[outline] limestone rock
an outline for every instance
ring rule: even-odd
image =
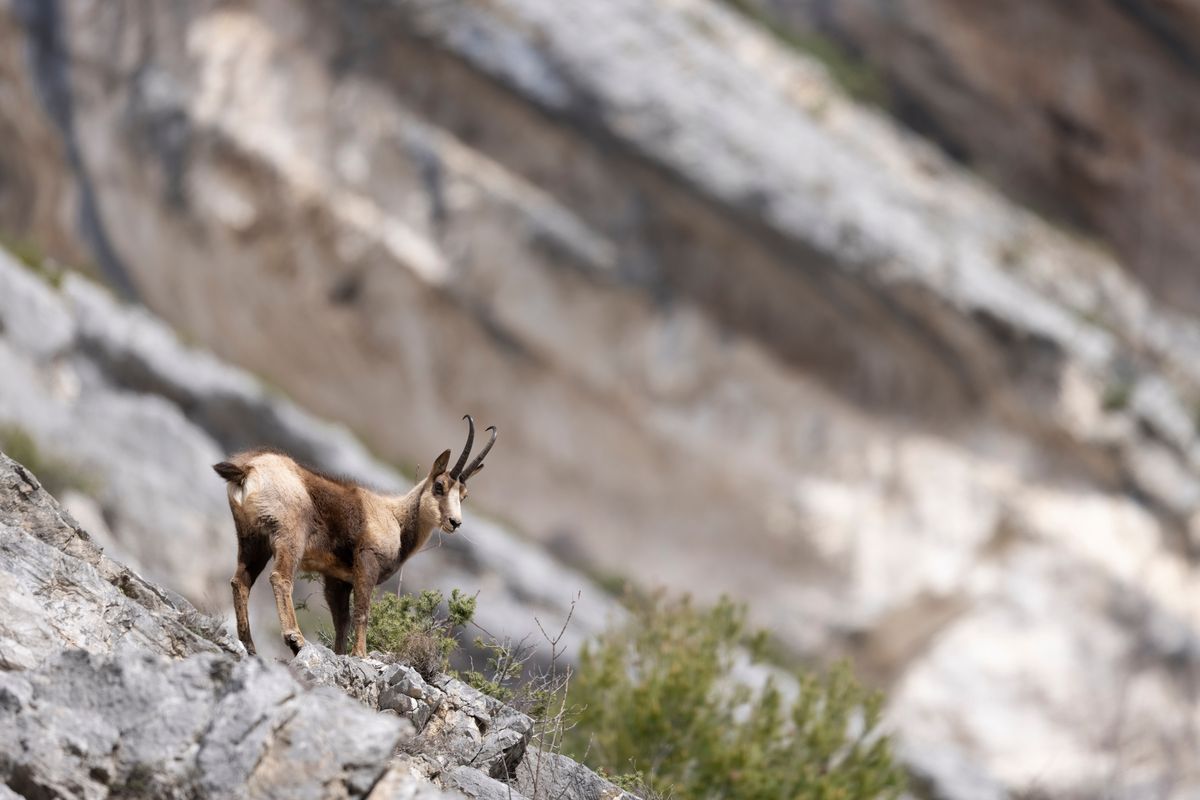
[[[489,777],[480,771],[460,766],[448,770],[443,779],[446,784],[456,789],[471,800],[519,800],[528,800],[525,796],[514,790],[511,786]]]
[[[635,796],[625,791],[574,761],[559,754],[535,752],[530,753],[517,769],[516,788],[530,798],[560,798],[564,800],[635,800]]]
[[[111,653],[124,643],[133,643],[154,653],[177,656],[206,652],[243,652],[240,644],[214,621],[198,613],[179,596],[149,582],[104,555],[25,468],[0,453],[0,568],[6,589],[0,596],[0,603],[8,612],[0,622],[0,661],[9,669],[30,669],[62,647],[82,647],[92,652]]]
[[[449,800],[462,797],[461,793],[444,791],[428,780],[413,775],[406,771],[392,767],[385,774],[376,785],[367,800]]]
[[[295,673],[314,685],[336,686],[371,707],[397,714],[412,722],[417,732],[416,742],[425,754],[434,754],[440,773],[455,767],[468,768],[492,779],[510,780],[524,756],[534,726],[530,718],[452,677],[443,674],[428,683],[410,666],[336,655],[321,645],[309,641],[291,662]],[[480,786],[491,786],[484,780]]]
[[[123,649],[108,657],[67,649],[31,671],[0,673],[0,778],[11,788],[28,796],[108,797],[112,793],[160,797],[345,798],[366,796],[385,769],[386,761],[404,732],[398,722],[370,712],[331,690],[306,692],[280,667],[270,667],[255,658],[236,663],[216,654],[204,654],[173,662],[145,652]]]

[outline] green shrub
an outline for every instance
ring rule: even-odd
[[[428,679],[446,670],[450,655],[457,646],[456,632],[472,620],[476,606],[476,597],[464,595],[455,588],[447,602],[447,613],[443,617],[439,612],[445,596],[436,590],[427,590],[418,595],[401,595],[387,594],[377,598],[371,607],[366,638],[368,650],[383,652],[412,667]]]
[[[579,667],[571,679],[569,699],[581,711],[567,741],[567,750],[590,765],[616,774],[633,775],[655,792],[682,798],[811,798],[852,800],[897,797],[906,785],[904,772],[894,763],[889,739],[878,730],[883,697],[860,687],[844,663],[822,676],[798,672],[799,695],[789,700],[771,681],[757,693],[733,680],[732,668],[743,651],[760,664],[763,637],[749,635],[744,609],[726,600],[705,611],[687,599],[667,601],[660,596],[636,601],[629,624],[606,633],[582,651]]]
[[[526,659],[519,654],[518,649],[505,642],[491,641],[478,637],[474,641],[475,648],[485,654],[487,658],[486,668],[482,671],[470,669],[457,676],[469,685],[496,699],[506,703],[511,702],[517,695],[516,687],[523,676]]]

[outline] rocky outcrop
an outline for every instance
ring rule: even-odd
[[[428,682],[408,666],[337,656],[319,645],[307,644],[287,668],[248,656],[223,628],[179,598],[108,558],[23,466],[0,454],[0,743],[0,788],[27,797],[134,797],[369,798],[507,797],[530,742],[533,725],[528,717],[444,674]],[[608,798],[621,792],[567,758],[562,767],[587,778],[586,791],[551,795],[531,785],[527,798]]]
[[[284,388],[308,409],[345,423],[390,460],[426,464],[451,440],[463,410],[500,425],[503,438],[471,498],[558,553],[638,582],[748,598],[757,620],[796,653],[820,659],[848,651],[892,695],[891,713],[911,765],[947,797],[994,797],[1035,783],[1056,794],[1190,790],[1200,779],[1174,748],[1193,721],[1200,609],[1195,606],[1200,471],[1194,420],[1200,385],[1200,328],[1154,301],[1109,253],[1031,216],[880,116],[846,101],[814,64],[720,4],[607,0],[570,5],[548,0],[138,4],[0,4],[0,119],[16,144],[2,155],[38,213],[12,223],[53,248],[92,249],[73,221],[73,190],[88,182],[108,239],[139,298],[188,337]],[[140,355],[129,363],[93,343],[77,374],[124,374],[147,408],[107,429],[134,431],[143,419],[210,420],[209,451],[228,413],[174,386],[192,373]],[[468,547],[436,580],[483,567],[516,607],[576,591],[528,541]],[[68,87],[73,122],[68,132],[45,87]],[[236,414],[275,424],[241,399]],[[140,461],[157,437],[127,443]],[[39,362],[40,386],[57,373]]]
[[[636,798],[565,755],[530,748],[534,720],[452,677],[441,675],[428,682],[410,666],[335,655],[322,645],[309,643],[293,658],[292,667],[312,685],[335,686],[385,714],[395,714],[411,722],[417,732],[381,782],[381,787],[402,786],[408,781],[437,781],[470,797],[503,800],[514,798],[570,800],[636,800]]]
[[[494,780],[510,780],[524,756],[533,727],[532,720],[456,679],[443,675],[428,683],[415,669],[408,666],[335,655],[321,645],[309,643],[294,657],[293,666],[309,683],[338,687],[371,707],[406,718],[417,730],[417,740],[410,749],[414,755],[404,763],[419,763],[425,777],[432,778],[457,767],[469,767]]]
[[[0,623],[0,781],[24,797],[300,797],[363,797],[379,778],[404,731],[403,724],[370,713],[334,691],[309,691],[283,669],[254,659],[236,661],[241,648],[216,621],[205,617],[176,595],[149,582],[107,557],[25,468],[0,453]],[[356,731],[356,736],[328,736],[329,730]]]
[[[237,663],[218,655],[197,655],[174,663],[148,653],[125,650],[113,656],[97,656],[82,650],[67,650],[27,672],[0,673],[0,780],[24,797],[164,797],[346,798],[367,796],[380,778],[392,753],[409,731],[397,720],[373,714],[333,691],[308,691],[283,669],[252,658]]]
[[[596,798],[600,800],[635,800],[635,796],[618,788],[592,771],[561,754],[533,751],[517,766],[515,786],[517,790],[529,797]]]
[[[52,500],[29,470],[0,453],[0,568],[5,589],[0,601],[0,668],[7,670],[31,669],[65,646],[79,647],[93,653],[110,654],[127,643],[156,654],[179,657],[195,653],[241,653],[242,647],[215,621],[200,614],[178,595],[148,582],[124,566],[109,559],[75,521]]]

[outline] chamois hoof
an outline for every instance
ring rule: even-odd
[[[292,651],[294,655],[299,653],[300,649],[304,646],[305,640],[302,634],[296,631],[284,633],[283,637],[286,643]]]

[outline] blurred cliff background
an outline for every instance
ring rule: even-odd
[[[463,412],[502,431],[488,470],[474,483],[465,531],[409,563],[404,586],[478,589],[481,624],[517,636],[564,614],[578,592],[574,642],[601,629],[621,583],[744,600],[786,659],[821,665],[848,654],[865,680],[886,690],[903,757],[926,797],[1195,797],[1200,788],[1200,322],[1200,8],[1181,0],[1062,0],[1025,4],[912,0],[246,0],[242,1],[0,0],[0,448],[28,463],[114,555],[216,612],[226,613],[235,542],[221,483],[208,466],[237,448],[265,443],[384,488],[404,486],[444,448],[461,446]]]

